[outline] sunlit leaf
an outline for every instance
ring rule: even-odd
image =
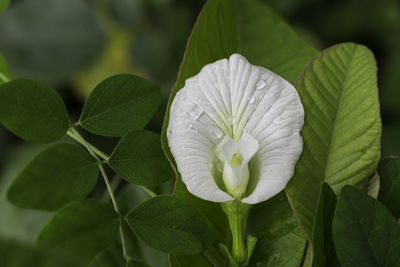
[[[289,200],[302,228],[310,240],[314,231],[318,204],[321,188],[321,182],[325,181],[331,186],[335,193],[339,192],[343,186],[364,183],[374,174],[379,160],[380,154],[381,123],[377,90],[376,63],[372,52],[364,46],[347,43],[334,46],[326,50],[310,61],[302,74],[295,83],[305,110],[305,122],[301,134],[303,138],[303,152],[296,166],[294,175],[286,188]]]
[[[90,95],[87,100],[83,109],[79,122],[87,130],[99,135],[110,136],[121,136],[131,131],[143,128],[151,119],[159,104],[161,97],[161,91],[158,86],[138,76],[127,74],[120,74],[108,78],[99,84]]]
[[[11,185],[8,191],[8,197],[9,201],[18,206],[25,208],[45,210],[53,210],[57,209],[71,201],[84,198],[93,188],[96,183],[98,174],[98,167],[97,162],[87,151],[80,147],[72,144],[57,144],[39,153],[22,171]]]
[[[388,210],[380,202],[352,187],[346,186],[341,192],[338,201],[333,221],[333,238],[338,258],[342,267],[386,266],[400,266],[400,226]]]
[[[116,239],[119,228],[119,219],[118,215],[110,204],[99,200],[91,199],[86,199],[74,202],[58,210],[41,232],[38,239],[39,243],[55,246],[63,249],[70,250],[78,254],[92,258],[100,251],[110,245]]]

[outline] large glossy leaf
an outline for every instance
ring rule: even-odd
[[[311,245],[312,245],[314,257],[314,267],[337,266],[337,261],[334,247],[332,237],[332,222],[337,200],[334,192],[327,183],[322,183],[318,203],[315,224]]]
[[[0,85],[0,122],[7,128],[15,134],[28,141],[42,143],[48,143],[57,140],[65,134],[69,127],[70,123],[66,109],[62,99],[57,93],[43,84],[35,81],[24,79],[16,79],[4,84]]]
[[[0,17],[0,50],[7,60],[14,75],[42,81],[50,84],[70,79],[79,71],[91,64],[102,51],[106,40],[103,28],[93,9],[86,1],[74,0],[37,0],[33,1],[12,1],[13,3]]]
[[[248,232],[258,238],[257,244],[250,263],[256,266],[274,266],[297,267],[302,263],[306,247],[307,241],[296,220],[284,192],[282,192],[269,200],[256,205],[250,210],[248,221]]]
[[[394,158],[389,158],[381,161],[378,168],[379,171],[381,184],[379,193],[378,198],[392,213],[396,218],[400,218],[400,158],[396,157],[392,157]]]
[[[25,208],[45,210],[53,210],[57,209],[71,201],[84,198],[93,188],[96,183],[98,174],[98,167],[97,162],[87,151],[80,147],[72,144],[57,144],[39,153],[22,171],[11,185],[8,191],[8,199],[15,205]]]
[[[178,78],[170,98],[163,127],[162,141],[164,150],[176,170],[176,166],[169,149],[166,135],[169,119],[169,108],[177,92],[184,86],[185,80],[199,72],[204,65],[229,56],[236,52],[246,56],[252,64],[257,64],[270,69],[291,82],[298,76],[308,60],[318,52],[307,44],[272,10],[266,4],[256,0],[210,0],[205,5],[198,18],[188,42],[187,47]],[[178,172],[175,195],[190,201],[207,217],[208,223],[216,241],[226,243],[230,235],[226,220],[218,204],[204,201],[191,195],[181,181]]]
[[[295,214],[307,236],[311,240],[314,229],[318,202],[321,189],[321,182],[326,181],[337,194],[344,185],[356,185],[366,182],[375,172],[380,156],[381,123],[377,87],[377,73],[375,60],[371,51],[364,46],[351,43],[346,43],[329,48],[310,61],[302,74],[295,83],[305,110],[305,120],[304,127],[301,133],[303,137],[303,152],[296,166],[294,175],[286,188],[287,193]]]
[[[6,82],[10,79],[10,75],[8,67],[4,58],[0,53],[0,85]],[[0,13],[1,11],[1,4],[0,5]],[[1,0],[0,1],[1,2]]]
[[[121,136],[130,131],[143,128],[150,120],[157,108],[161,98],[161,89],[156,85],[149,81],[137,76],[128,74],[120,74],[108,78],[99,84],[93,91],[88,98],[83,109],[79,122],[86,129],[98,135],[111,136]]]
[[[187,202],[171,196],[160,196],[151,199],[143,203],[134,209],[127,215],[127,220],[135,233],[148,245],[157,249],[173,254],[195,254],[200,252],[209,247],[212,242],[211,234],[204,220],[194,207]]]
[[[140,130],[128,133],[122,138],[113,152],[108,162],[115,172],[123,178],[131,183],[143,185],[151,187],[162,183],[171,178],[174,175],[172,169],[163,153],[161,146],[160,135],[146,130]]]
[[[352,187],[346,186],[341,192],[338,201],[334,216],[333,225],[333,238],[338,258],[342,267],[386,266],[400,266],[400,226],[391,214],[380,202]]]
[[[68,267],[72,266],[77,267],[82,267],[87,266],[87,261],[66,251],[46,247],[38,246],[35,247],[21,243],[17,241],[0,238],[0,266],[7,267],[24,267],[28,266],[33,267],[51,267],[55,266],[60,267]]]
[[[59,210],[55,214],[41,232],[38,239],[39,243],[47,244],[69,250],[86,257],[91,258],[95,256],[100,251],[108,246],[116,239],[119,229],[119,217],[110,204],[99,200],[91,199],[86,199],[73,202]]]

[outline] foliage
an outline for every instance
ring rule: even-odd
[[[301,38],[281,17],[264,2],[259,0],[209,0],[204,6],[191,33],[175,85],[172,89],[161,135],[148,129],[162,99],[161,87],[144,78],[130,74],[114,75],[99,83],[88,97],[79,118],[68,110],[59,94],[41,81],[39,71],[53,71],[55,78],[68,77],[97,57],[104,43],[104,32],[85,1],[22,1],[0,17],[0,51],[9,55],[18,48],[15,43],[25,42],[38,49],[32,57],[44,57],[50,65],[34,65],[23,49],[17,53],[18,59],[7,58],[12,67],[14,59],[26,63],[18,72],[31,79],[13,79],[4,58],[0,54],[0,124],[26,141],[51,144],[32,159],[8,187],[7,197],[10,202],[22,208],[53,211],[52,217],[40,232],[36,246],[0,238],[0,266],[7,266],[145,266],[163,266],[169,253],[170,266],[229,266],[229,259],[221,248],[229,246],[232,242],[226,217],[218,204],[197,198],[187,191],[170,151],[166,134],[168,126],[170,104],[187,79],[198,73],[203,66],[236,53],[242,54],[252,63],[269,69],[295,85],[305,109],[305,123],[302,132],[303,152],[296,166],[295,173],[286,190],[267,201],[251,207],[246,231],[258,240],[248,266],[399,266],[400,228],[397,220],[400,216],[400,162],[397,156],[380,161],[382,127],[378,95],[376,62],[373,53],[365,46],[353,43],[338,44],[320,52]],[[126,15],[145,7],[123,0],[109,3],[115,16],[126,25],[137,24],[140,18]],[[43,41],[47,32],[56,30],[60,36],[54,39],[54,53],[41,43],[31,43],[29,32],[36,21],[43,30]],[[148,68],[155,59],[160,62],[155,76],[164,78],[163,72],[170,63],[161,52],[146,62],[146,56],[135,51],[134,55]],[[88,140],[97,136],[118,142],[110,154],[104,152]],[[155,31],[141,40],[138,45],[158,45],[161,51],[167,51],[171,43],[156,43],[159,37]],[[173,177],[174,169],[176,178],[173,195],[161,189]],[[12,33],[4,25],[14,20],[21,21]],[[4,10],[9,1],[0,1],[0,13]],[[379,192],[376,199],[366,195],[372,191]],[[49,12],[34,12],[47,5]],[[74,25],[64,24],[70,16]],[[75,34],[81,38],[71,38]]]

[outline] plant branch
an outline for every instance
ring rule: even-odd
[[[153,191],[146,187],[141,185],[138,186],[144,191],[151,197],[152,197],[152,198],[157,196],[157,194],[153,192]]]
[[[113,190],[106,172],[103,166],[103,162],[99,159],[101,158],[106,161],[110,158],[104,153],[89,143],[81,136],[77,130],[72,127],[68,130],[67,134],[72,138],[85,147],[92,156],[96,159],[98,163],[98,167],[100,171],[107,188],[109,195],[115,211],[116,211],[121,219],[120,226],[120,232],[121,242],[123,253],[124,258],[128,264],[131,259],[127,252],[126,245],[125,237],[123,233],[122,224],[122,216],[119,209]]]
[[[77,130],[72,127],[67,131],[67,135],[71,136],[70,137],[78,142],[84,146],[96,159],[99,157],[106,161],[110,160],[109,159],[109,156],[108,156],[103,152],[91,144],[86,141],[79,133]]]

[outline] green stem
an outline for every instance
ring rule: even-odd
[[[103,152],[91,144],[86,141],[79,133],[77,130],[72,127],[67,131],[67,135],[68,135],[75,140],[84,146],[91,154],[97,158],[97,156],[98,156],[104,160],[107,161],[109,160],[109,156],[108,156]]]
[[[128,254],[127,252],[126,245],[125,237],[123,233],[122,224],[123,223],[121,220],[119,231],[120,229],[121,243],[123,252],[123,256],[125,260],[127,263],[128,264],[131,258]]]
[[[104,153],[89,143],[81,136],[77,130],[72,127],[68,130],[67,134],[72,138],[85,147],[92,156],[96,159],[98,163],[98,167],[102,175],[104,181],[106,185],[109,195],[115,211],[117,212],[120,218],[122,218],[113,190],[108,177],[103,166],[103,164],[99,157],[108,162],[109,157]],[[123,255],[127,263],[131,260],[127,252],[126,245],[125,237],[123,233],[122,222],[120,224],[120,232]]]
[[[228,218],[229,224],[232,234],[232,257],[238,264],[246,262],[247,258],[247,250],[245,242],[246,231],[247,219],[249,211],[251,206],[247,204],[243,203],[239,200],[235,200],[229,202],[221,203],[221,206]]]
[[[102,175],[108,191],[115,210],[118,214],[120,214],[119,210],[114,194],[110,183],[107,175],[101,162],[99,160],[98,165],[98,166]]]
[[[152,198],[157,196],[158,195],[151,190],[144,186],[139,185],[140,188],[144,191]]]

